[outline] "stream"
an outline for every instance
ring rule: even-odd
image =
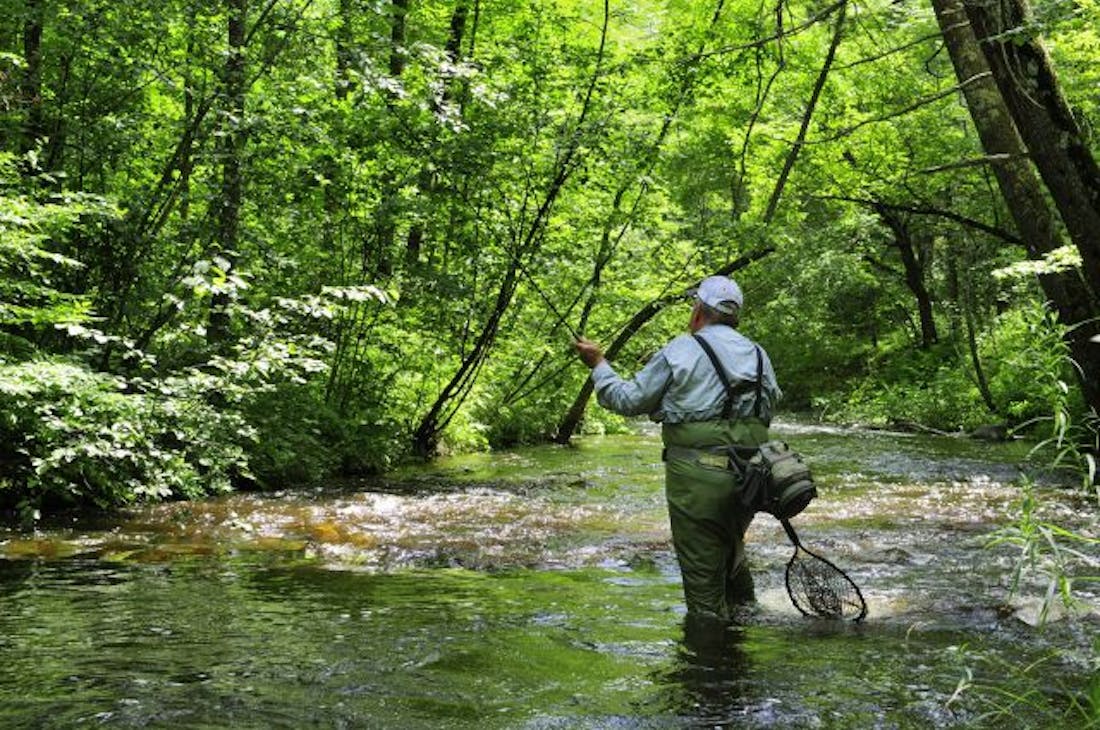
[[[581,437],[570,447],[546,446],[450,457],[381,477],[315,488],[140,507],[115,516],[68,518],[30,533],[0,529],[0,727],[343,728],[1007,728],[1100,726],[1100,583],[1081,581],[1072,618],[1057,604],[1045,624],[1038,619],[1047,582],[1029,574],[1011,591],[1018,546],[988,544],[993,533],[1016,523],[1024,476],[1037,482],[1038,517],[1098,538],[1096,502],[1057,488],[1057,479],[1028,461],[1028,445],[789,423],[773,430],[808,457],[821,494],[794,522],[804,543],[850,572],[868,601],[869,615],[862,624],[803,618],[789,603],[782,576],[792,549],[774,518],[758,515],[746,538],[759,601],[726,630],[687,625],[665,509],[659,435],[649,426],[629,435]],[[1082,558],[1095,567],[1098,550]]]

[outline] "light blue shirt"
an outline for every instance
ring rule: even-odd
[[[632,380],[624,380],[605,359],[592,370],[592,377],[598,402],[611,411],[628,416],[647,414],[652,420],[669,424],[719,419],[725,400],[725,389],[708,356],[689,333],[675,338],[656,354]],[[756,345],[749,339],[729,326],[712,324],[704,327],[697,332],[711,345],[733,386],[740,381],[755,381],[757,368]],[[760,416],[766,425],[770,423],[773,406],[782,396],[770,360],[761,347],[763,374]],[[732,418],[753,416],[754,390],[737,396],[732,413]]]

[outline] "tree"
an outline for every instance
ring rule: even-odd
[[[223,77],[223,95],[222,124],[218,154],[222,170],[221,191],[216,238],[212,251],[216,265],[221,269],[226,280],[232,276],[238,254],[240,221],[243,189],[243,157],[246,135],[245,107],[246,85],[246,36],[247,0],[227,0],[227,51]],[[212,295],[207,336],[208,342],[216,346],[223,344],[229,337],[230,320],[228,309],[232,292],[228,284],[217,289]]]
[[[1064,95],[1046,49],[1035,31],[1027,0],[1001,0],[997,2],[965,2],[964,7],[1003,102],[1058,211],[1067,232],[1081,256],[1086,281],[1079,285],[1064,277],[1063,292],[1058,292],[1054,283],[1050,294],[1065,324],[1073,328],[1071,346],[1079,368],[1086,402],[1100,413],[1100,349],[1097,293],[1100,289],[1100,170]],[[1036,216],[1038,231],[1025,221],[1023,227],[1035,252],[1045,252],[1051,244],[1042,209],[1031,192],[1024,201],[1024,194],[1014,195],[1011,202],[1021,205],[1014,213],[1019,217]],[[1010,133],[1004,131],[1008,154],[1014,152]],[[946,5],[941,13],[947,23],[949,9]],[[1004,130],[1004,121],[995,125]]]

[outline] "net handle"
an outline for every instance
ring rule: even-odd
[[[778,518],[795,549],[795,553],[788,562],[785,580],[788,595],[795,606],[804,616],[816,615],[803,609],[796,599],[790,585],[790,570],[800,551],[806,553],[811,559],[819,561],[833,570],[853,589],[858,600],[860,609],[858,615],[851,620],[856,623],[860,622],[866,617],[868,609],[865,599],[860,588],[848,574],[829,560],[805,548],[802,544],[793,527],[787,518]]]
[[[797,548],[803,548],[802,544],[793,527],[787,518],[783,517],[784,518],[778,518],[792,544]]]

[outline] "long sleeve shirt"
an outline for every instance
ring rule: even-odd
[[[628,416],[646,414],[653,420],[670,424],[719,419],[726,397],[726,390],[706,353],[689,333],[675,338],[661,350],[629,381],[619,376],[609,363],[603,361],[592,370],[592,377],[598,402],[613,412]],[[712,346],[732,385],[742,381],[755,381],[757,374],[756,344],[729,326],[712,324],[704,327],[697,332]],[[759,415],[766,424],[770,422],[773,407],[782,395],[770,360],[762,349],[762,402]],[[732,413],[732,418],[753,416],[755,393],[751,389],[736,398]]]

